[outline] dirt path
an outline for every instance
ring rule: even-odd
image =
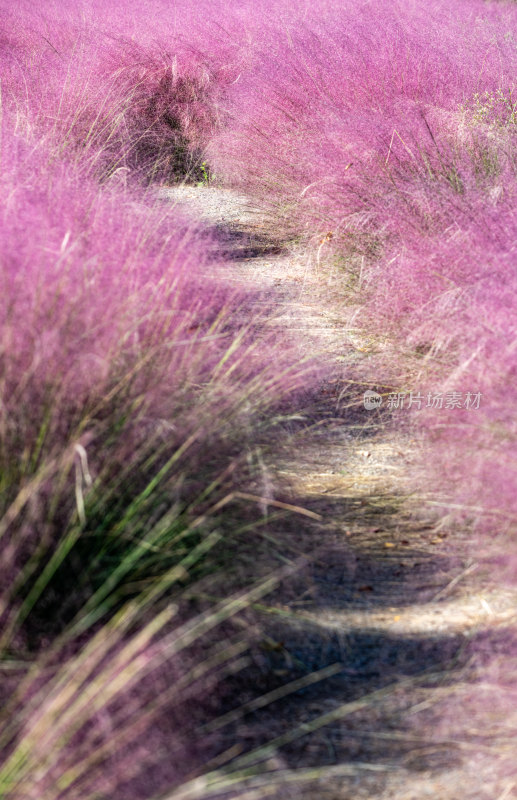
[[[419,499],[408,497],[408,478],[417,445],[408,434],[392,428],[357,405],[351,407],[346,389],[350,374],[357,376],[369,355],[367,343],[326,300],[322,285],[329,280],[315,253],[295,252],[269,240],[261,216],[245,199],[226,189],[182,187],[162,191],[163,198],[181,205],[217,232],[228,266],[225,280],[259,289],[272,311],[266,323],[289,331],[329,365],[329,376],[307,402],[302,421],[283,424],[273,440],[263,442],[263,481],[269,495],[309,510],[319,518],[305,523],[302,516],[286,534],[294,549],[316,551],[312,563],[263,608],[265,637],[239,687],[240,699],[252,704],[228,717],[223,741],[233,757],[232,766],[246,765],[246,753],[276,739],[261,777],[250,780],[248,797],[413,799],[424,798],[494,800],[517,797],[517,780],[512,752],[517,721],[516,667],[506,655],[517,634],[516,592],[495,585],[484,555],[472,549],[467,531],[454,531],[435,525]],[[269,693],[269,703],[259,710],[255,698]],[[281,687],[295,682],[288,693]]]

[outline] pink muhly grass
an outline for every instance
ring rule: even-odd
[[[84,180],[78,181],[72,169],[65,164],[47,168],[44,147],[34,148],[4,134],[3,192],[8,201],[3,209],[2,260],[2,421],[4,458],[9,462],[15,452],[34,469],[40,458],[37,452],[58,449],[106,416],[137,421],[166,419],[180,428],[192,412],[192,396],[199,395],[199,413],[210,415],[214,403],[219,403],[218,417],[210,426],[220,427],[240,405],[248,403],[248,393],[253,388],[255,408],[261,405],[261,387],[281,387],[285,358],[264,370],[266,359],[271,364],[266,339],[253,343],[249,322],[239,321],[239,300],[234,291],[214,284],[203,267],[204,257],[187,222],[158,204],[153,206],[115,188],[101,190]],[[262,346],[263,360],[252,355]]]
[[[321,243],[350,272],[364,327],[392,340],[385,372],[399,374],[401,356],[408,359],[422,389],[482,392],[480,410],[455,409],[448,418],[426,410],[414,422],[426,431],[436,466],[425,466],[433,497],[443,487],[444,503],[472,519],[481,530],[515,532],[515,424],[507,394],[515,379],[514,185],[515,181],[513,94],[515,49],[507,34],[515,24],[515,7],[462,0],[452,8],[441,0],[421,8],[408,1],[341,5],[337,11],[324,1],[290,16],[285,3],[240,4],[231,23],[214,27],[220,5],[180,6],[173,22],[166,4],[156,2],[158,27],[139,3],[106,11],[96,2],[89,17],[75,3],[59,3],[55,20],[25,7],[2,26],[0,56],[3,72],[1,287],[1,507],[3,652],[24,652],[37,663],[15,698],[15,718],[8,730],[4,792],[37,798],[113,796],[147,747],[125,752],[109,749],[110,721],[132,724],[123,706],[138,716],[145,704],[143,681],[160,649],[153,638],[170,624],[158,601],[194,570],[218,539],[210,523],[231,495],[232,475],[254,420],[303,379],[290,363],[293,353],[242,320],[251,301],[217,283],[193,227],[130,182],[172,181],[190,174],[207,146],[211,165],[223,179],[260,196],[292,234]],[[39,718],[29,701],[46,680],[56,681]],[[80,584],[75,602],[66,604],[56,587]],[[102,638],[111,614],[115,636],[113,654]],[[90,680],[95,697],[90,712],[80,695]],[[64,630],[48,661],[40,652]],[[116,658],[134,644],[134,661]],[[90,663],[92,640],[102,654]],[[48,630],[33,630],[55,613]],[[190,758],[178,743],[178,761]],[[114,771],[101,772],[112,756]],[[170,782],[181,780],[173,764]]]
[[[15,638],[70,550],[86,547],[85,578],[92,563],[94,595],[102,604],[147,552],[137,544],[143,536],[174,541],[190,523],[176,521],[186,512],[197,514],[197,498],[214,503],[229,463],[245,453],[252,422],[303,381],[304,368],[294,362],[294,350],[270,334],[258,333],[258,315],[246,320],[252,298],[218,282],[205,253],[208,238],[196,239],[196,227],[147,193],[126,190],[114,181],[101,187],[71,163],[52,161],[44,139],[29,142],[11,131],[5,116],[2,143],[2,208],[0,320],[1,342],[0,470],[2,491],[0,527],[4,548],[0,613],[4,622],[4,647]],[[98,564],[107,548],[127,563],[113,585]],[[151,573],[170,568],[170,558],[153,555]],[[137,543],[132,556],[124,557],[125,540]],[[78,610],[75,600],[63,619]],[[176,559],[175,544],[168,556]]]
[[[164,28],[149,40],[140,8],[137,18],[141,28],[138,39],[124,35],[123,29],[109,26],[110,12],[105,9],[77,14],[78,9],[61,4],[51,25],[45,14],[27,9],[10,10],[3,22],[4,48],[0,55],[5,71],[4,91],[8,103],[16,107],[19,120],[36,127],[40,134],[51,133],[57,156],[75,153],[78,160],[105,179],[120,169],[140,180],[176,180],[197,174],[202,149],[217,123],[217,99],[228,80],[234,78],[234,67],[223,60],[223,55],[205,56],[191,44],[182,41],[168,14]]]
[[[511,455],[516,430],[504,402],[515,367],[514,343],[513,219],[516,117],[514,80],[516,59],[510,35],[515,26],[515,6],[465,0],[453,8],[439,1],[420,9],[410,2],[369,4],[362,9],[347,6],[309,17],[287,36],[279,32],[264,50],[262,62],[232,89],[229,109],[235,122],[211,142],[210,151],[216,171],[238,186],[260,195],[287,229],[317,243],[318,253],[340,259],[356,292],[354,302],[363,306],[355,319],[374,335],[392,337],[392,364],[385,363],[386,374],[401,374],[402,358],[421,353],[415,373],[422,389],[445,387],[483,393],[483,410],[445,422],[444,445],[435,476],[427,465],[425,487],[447,485],[452,502],[470,507],[479,524],[505,518],[504,528],[515,528],[515,467]],[[445,421],[428,414],[424,425],[433,437]]]
[[[195,730],[203,721],[203,706],[220,681],[245,666],[248,638],[242,634],[242,623],[234,625],[232,619],[274,588],[286,573],[286,569],[186,619],[175,604],[155,604],[160,593],[169,592],[181,574],[153,583],[132,602],[125,604],[112,618],[87,639],[73,641],[70,636],[59,639],[24,672],[13,663],[13,673],[19,684],[6,700],[0,733],[0,749],[6,760],[0,766],[0,787],[6,800],[24,798],[148,798],[162,796],[164,791],[174,791],[186,778],[200,758],[199,749],[209,750],[213,743]],[[218,642],[209,641],[206,633],[223,628],[223,634]]]
[[[13,701],[2,724],[0,792],[10,798],[114,796],[116,789],[154,764],[154,753],[143,737],[150,736],[160,754],[164,735],[185,770],[189,767],[186,714],[179,714],[180,736],[176,730],[153,737],[151,723],[162,710],[158,689],[147,693],[143,678],[188,645],[199,649],[192,657],[167,668],[165,683],[176,669],[181,702],[199,692],[199,680],[220,668],[230,671],[244,644],[211,648],[204,634],[266,592],[273,583],[187,622],[158,651],[153,642],[175,611],[162,611],[164,596],[182,599],[181,584],[219,567],[209,556],[229,526],[220,510],[231,504],[238,466],[245,463],[254,423],[307,378],[291,347],[276,334],[262,330],[251,294],[228,288],[209,256],[209,235],[199,236],[197,226],[123,178],[129,168],[142,180],[171,178],[172,172],[162,171],[162,143],[179,144],[159,127],[169,111],[178,117],[182,136],[191,127],[202,137],[206,105],[191,112],[198,100],[197,88],[154,55],[127,43],[100,55],[106,71],[72,58],[81,51],[74,33],[65,23],[51,47],[34,29],[8,31],[0,57],[5,68],[1,149],[2,231],[0,235],[0,425],[1,649],[3,661],[15,663],[7,693]],[[181,770],[171,764],[166,787],[178,782]],[[105,661],[99,678],[100,661],[90,657],[96,642]],[[57,47],[69,46],[64,65]],[[18,672],[18,655],[31,667]],[[198,146],[193,135],[187,148]]]

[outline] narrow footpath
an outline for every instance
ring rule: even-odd
[[[369,357],[369,341],[354,328],[352,311],[338,315],[331,291],[333,276],[323,264],[321,249],[300,251],[269,239],[265,221],[248,199],[223,188],[186,186],[160,190],[162,200],[175,203],[217,235],[218,255],[226,259],[225,281],[257,289],[268,310],[267,323],[298,337],[306,350],[329,365],[328,376],[302,409],[293,409],[294,421],[281,424],[273,441],[264,441],[261,485],[252,489],[311,512],[312,518],[299,516],[288,534],[294,549],[315,553],[308,566],[264,604],[264,638],[239,688],[239,704],[230,706],[220,733],[233,770],[247,768],[249,752],[264,748],[264,774],[250,778],[244,791],[213,785],[211,797],[404,800],[504,800],[517,796],[515,737],[517,729],[517,667],[508,655],[517,640],[517,592],[497,585],[491,575],[490,560],[469,542],[469,532],[437,523],[427,505],[409,492],[412,463],[419,457],[417,441],[365,410],[357,400],[361,369]],[[172,797],[195,798],[186,786]],[[213,758],[213,770],[225,767],[225,757]]]

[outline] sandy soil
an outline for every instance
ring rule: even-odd
[[[417,800],[421,798],[499,800],[517,796],[517,772],[513,764],[517,715],[516,666],[509,656],[517,633],[517,593],[494,582],[488,556],[473,546],[468,532],[437,524],[423,498],[410,495],[411,467],[422,456],[411,433],[397,429],[350,401],[350,375],[357,381],[370,356],[369,341],[354,328],[353,308],[337,313],[329,286],[336,279],[319,260],[321,253],[302,251],[267,238],[267,223],[247,198],[216,187],[177,187],[159,190],[162,201],[177,203],[219,236],[218,254],[228,258],[224,280],[259,288],[270,310],[266,323],[288,331],[329,367],[328,376],[297,412],[302,420],[283,424],[262,444],[262,474],[253,492],[309,510],[313,519],[300,514],[283,529],[272,523],[271,538],[284,536],[293,553],[313,553],[310,562],[262,607],[263,632],[248,670],[227,687],[226,709],[231,712],[223,729],[223,745],[211,766],[231,771],[246,764],[245,755],[273,740],[274,744],[261,761],[264,775],[251,777],[237,792],[213,785],[213,797],[350,798]],[[259,709],[255,699],[265,693],[269,700]],[[237,707],[236,693],[248,705]],[[173,797],[194,797],[183,790]]]

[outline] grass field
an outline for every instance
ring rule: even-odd
[[[0,150],[1,168],[0,293],[0,663],[1,669],[0,796],[10,800],[153,798],[166,786],[177,798],[211,796],[210,782],[189,783],[214,743],[194,733],[217,709],[217,684],[246,665],[247,649],[256,631],[252,608],[300,566],[288,535],[281,557],[262,528],[270,516],[261,450],[280,420],[290,419],[330,372],[290,331],[270,325],[271,293],[230,285],[222,233],[164,201],[160,190],[179,183],[225,187],[248,195],[261,210],[263,228],[253,247],[294,248],[311,254],[336,319],[350,315],[373,356],[361,366],[360,386],[378,390],[391,418],[420,440],[422,457],[414,465],[412,491],[423,496],[437,524],[467,526],[474,541],[497,543],[497,580],[515,584],[516,483],[514,385],[517,368],[515,238],[517,231],[517,5],[509,0],[341,2],[322,0],[295,8],[288,1],[110,3],[46,0],[38,6],[0,2]],[[291,519],[320,518],[303,508],[278,501],[276,512]],[[169,754],[156,786],[148,775],[163,748]],[[170,708],[168,728],[155,723],[162,708]],[[245,756],[235,766],[246,777]],[[234,791],[222,781],[219,793]]]

